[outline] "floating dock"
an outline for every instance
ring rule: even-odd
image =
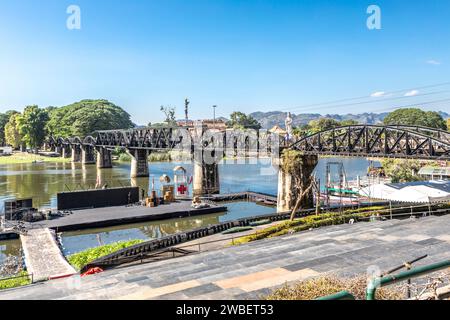
[[[211,204],[209,208],[197,209],[191,208],[191,201],[180,201],[152,208],[141,206],[127,206],[100,208],[80,210],[74,211],[69,215],[51,220],[42,221],[30,224],[34,228],[48,228],[56,230],[58,232],[75,231],[98,228],[146,222],[152,221],[163,220],[218,213],[227,211],[227,207]]]

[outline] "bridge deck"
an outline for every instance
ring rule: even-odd
[[[387,270],[425,254],[430,256],[426,259],[419,262],[414,266],[424,265],[448,259],[450,250],[450,215],[439,217],[431,217],[415,220],[391,221],[332,226],[312,231],[254,242],[241,246],[228,248],[170,260],[112,270],[97,275],[75,279],[57,280],[44,284],[0,292],[0,299],[123,299],[127,298],[142,299],[256,299],[267,293],[272,289],[294,281],[331,273],[343,276],[349,276],[366,273],[369,266],[378,266],[382,270]],[[67,286],[76,280],[77,286]]]
[[[51,278],[56,278],[69,275],[72,275],[76,273],[75,269],[66,261],[56,241],[54,232],[47,228],[43,229],[29,230],[27,235],[21,235],[22,247],[24,252],[27,269],[29,274],[33,274],[33,278],[35,281],[44,280]]]

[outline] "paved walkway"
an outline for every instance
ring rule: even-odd
[[[59,248],[56,241],[54,232],[48,229],[29,230],[27,235],[22,235],[20,236],[25,257],[25,261],[27,268],[29,274],[33,274],[33,278],[35,281],[44,280],[51,278],[57,278],[63,276],[77,274],[76,270],[66,261]]]
[[[428,253],[428,258],[418,263],[417,266],[432,263],[450,258],[450,215],[441,217],[431,217],[415,220],[377,222],[335,226],[251,243],[244,245],[159,262],[116,269],[97,275],[84,278],[74,277],[62,280],[57,280],[38,285],[0,292],[0,299],[199,299],[256,299],[285,284],[329,273],[345,276],[365,273],[369,266],[377,266],[383,271]]]

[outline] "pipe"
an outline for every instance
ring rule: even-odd
[[[331,295],[318,298],[316,300],[320,301],[331,300],[355,300],[355,298],[352,294],[347,291],[341,291],[341,292]]]
[[[375,300],[376,290],[381,287],[396,283],[413,278],[419,277],[419,276],[441,270],[441,269],[445,269],[450,267],[450,260],[446,260],[441,262],[425,266],[418,267],[407,271],[402,272],[396,275],[390,275],[383,277],[378,277],[371,280],[367,286],[366,295],[366,300]]]

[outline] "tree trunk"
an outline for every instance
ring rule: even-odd
[[[303,200],[304,196],[308,194],[312,188],[313,187],[313,183],[312,180],[309,186],[305,191],[301,193],[299,198],[297,200],[296,205],[295,205],[293,210],[291,214],[291,220],[290,218],[291,223],[293,220],[294,222],[295,216],[297,212],[300,208],[301,201]]]

